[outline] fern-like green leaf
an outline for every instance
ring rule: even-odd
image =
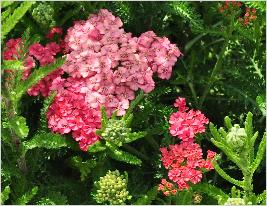
[[[227,116],[224,118],[224,122],[227,129],[230,130],[233,126],[231,120],[229,116]]]
[[[65,137],[58,134],[48,133],[44,132],[40,132],[42,133],[37,134],[30,139],[29,141],[23,142],[23,144],[25,148],[26,151],[36,148],[56,149],[63,147],[71,147],[73,146],[69,140]]]
[[[8,33],[12,30],[19,21],[25,14],[35,2],[36,1],[24,1],[26,2],[22,2],[20,6],[14,11],[14,13],[5,20],[2,25],[2,36],[1,34],[2,41]]]
[[[179,2],[174,1],[174,2],[169,3],[169,12],[170,12],[181,17],[187,21],[188,21],[190,25],[193,32],[197,32],[197,33],[205,31],[203,21],[202,21],[200,16],[190,4],[189,2],[183,2],[179,1]]]
[[[105,110],[105,107],[103,106],[101,106],[101,129],[105,129],[108,122],[108,118],[107,114]]]
[[[20,116],[14,116],[10,121],[10,126],[12,129],[16,134],[17,135],[21,138],[24,138],[28,136],[29,129],[26,123],[26,119],[24,117]]]
[[[142,161],[140,159],[133,155],[127,152],[121,150],[115,145],[109,142],[106,142],[106,146],[109,148],[108,153],[110,157],[118,161],[126,162],[126,163],[140,166],[142,163]]]
[[[139,197],[135,203],[132,204],[137,205],[151,205],[152,201],[156,199],[158,192],[158,186],[154,186],[153,188],[148,191],[144,196],[143,194],[140,198]]]
[[[136,97],[131,103],[131,104],[126,113],[123,117],[122,119],[124,120],[128,119],[129,115],[133,112],[133,110],[140,102],[144,97],[144,93],[145,92],[141,91],[140,92]]]
[[[244,187],[243,182],[239,180],[237,180],[231,177],[220,167],[216,161],[215,159],[212,163],[213,163],[214,168],[219,175],[229,182],[233,184],[242,188]]]
[[[81,181],[84,181],[90,173],[92,168],[93,169],[97,164],[96,161],[94,159],[90,159],[86,161],[82,161],[82,158],[78,156],[75,156],[71,158],[70,162],[72,166],[80,171],[80,175]]]
[[[18,60],[6,60],[8,61],[3,61],[3,63],[1,69],[16,70],[22,70],[24,69],[23,62],[22,62]]]
[[[211,132],[211,133],[215,140],[220,142],[220,140],[221,142],[223,138],[222,137],[215,127],[213,123],[211,123],[209,124],[209,128]]]
[[[88,151],[92,153],[101,152],[99,151],[104,151],[106,148],[104,144],[100,141],[95,142],[94,144],[90,145]]]
[[[136,165],[140,166],[142,163],[142,161],[140,159],[133,155],[127,152],[120,150],[112,151],[110,150],[109,154],[111,158],[116,159],[114,160],[125,162],[129,164]]]
[[[219,188],[213,185],[206,183],[201,183],[192,186],[194,190],[195,190],[199,192],[204,193],[210,197],[218,201],[219,204],[224,204],[222,203],[226,202],[229,197],[226,193],[225,193]]]
[[[253,163],[252,164],[252,173],[257,169],[261,162],[264,156],[266,148],[266,134],[265,132],[258,148],[258,151],[255,159]]]
[[[126,138],[125,137],[124,143],[129,143],[141,138],[145,136],[146,134],[146,132],[132,132],[134,133],[129,133]]]
[[[9,199],[9,195],[11,191],[10,192],[10,187],[8,186],[7,185],[1,193],[1,205],[3,205],[5,201]]]
[[[265,189],[262,193],[257,196],[257,204],[266,205],[266,191]]]
[[[253,135],[253,126],[252,121],[253,121],[252,117],[253,119],[253,114],[250,112],[248,112],[245,123],[245,130],[248,138],[251,138]]]
[[[19,205],[24,205],[28,203],[30,202],[28,201],[31,201],[33,197],[37,194],[38,190],[38,187],[36,186],[32,188],[33,189],[29,191],[22,196],[14,202],[16,203],[14,204]]]
[[[240,163],[241,161],[239,157],[230,149],[232,148],[228,148],[230,147],[222,143],[217,141],[212,138],[211,140],[213,144],[223,151],[231,161],[235,163],[239,168],[243,168],[243,167]]]
[[[1,7],[2,9],[8,7],[14,3],[14,1],[7,0],[5,1],[1,1]]]
[[[53,63],[52,63],[43,67],[41,67],[33,72],[28,79],[21,83],[15,90],[12,95],[14,100],[18,101],[26,91],[34,85],[40,80],[64,64],[65,60],[65,58],[64,57],[56,59]]]

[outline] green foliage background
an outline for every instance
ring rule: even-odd
[[[241,9],[245,10],[245,5],[257,8],[257,20],[247,28],[236,23],[233,33],[225,47],[229,22],[225,16],[218,12],[221,2],[91,2],[81,2],[1,2],[2,28],[1,45],[2,49],[8,39],[21,37],[26,32],[45,43],[45,35],[53,26],[61,26],[65,33],[74,21],[87,19],[89,15],[103,8],[110,10],[113,14],[120,17],[124,23],[124,27],[127,32],[132,32],[135,37],[146,31],[153,30],[157,35],[168,37],[172,43],[176,43],[183,54],[174,67],[172,76],[169,81],[157,80],[155,90],[141,100],[139,104],[132,112],[133,118],[131,125],[133,131],[146,131],[145,137],[123,146],[124,152],[135,154],[143,162],[139,166],[123,163],[107,152],[81,152],[70,136],[61,136],[50,133],[46,125],[45,112],[50,102],[39,97],[22,96],[28,85],[22,84],[20,89],[22,97],[20,107],[21,116],[19,122],[30,126],[22,146],[26,148],[22,157],[12,141],[11,135],[7,127],[7,110],[2,102],[2,129],[1,142],[2,168],[1,175],[2,201],[6,204],[96,204],[92,197],[93,183],[108,171],[117,169],[128,172],[128,189],[132,197],[131,204],[192,204],[192,192],[187,200],[178,196],[174,199],[166,199],[160,194],[156,194],[154,187],[158,184],[164,172],[160,165],[159,147],[175,143],[168,131],[168,119],[173,110],[172,105],[177,96],[185,97],[191,108],[200,109],[215,125],[223,126],[223,118],[229,115],[234,122],[245,122],[245,114],[250,110],[254,115],[254,129],[262,135],[265,129],[265,89],[266,85],[265,76],[266,41],[265,2],[245,2]],[[204,184],[210,183],[223,190],[229,194],[232,186],[214,172],[209,172],[203,179],[203,184],[194,189],[204,195],[205,191],[200,188],[212,188],[205,193],[212,193],[209,198],[203,198],[201,204],[217,204],[216,194],[220,191]],[[264,160],[258,168],[254,176],[255,193],[259,195],[265,188],[266,168]],[[237,167],[233,164],[223,155],[221,161],[221,167],[235,178],[241,177]],[[205,152],[210,149],[220,152],[210,141],[211,136],[208,131],[205,135],[198,135],[198,141]],[[225,45],[220,70],[210,82],[210,75]],[[32,84],[38,80],[33,78],[27,84]],[[202,98],[206,89],[208,94]],[[254,144],[259,145],[260,140]]]

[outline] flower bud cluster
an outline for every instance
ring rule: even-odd
[[[245,139],[247,135],[244,128],[239,128],[241,127],[237,124],[236,124],[229,130],[231,131],[227,134],[226,139],[227,143],[237,150],[241,150],[243,148]]]
[[[244,199],[240,198],[228,198],[228,200],[223,204],[227,206],[234,205],[246,205]]]
[[[97,188],[96,195],[95,193],[94,197],[97,203],[100,203],[104,204],[108,203],[114,205],[119,205],[124,204],[127,200],[131,199],[131,196],[127,190],[127,175],[121,175],[118,170],[114,170],[116,171],[108,171],[108,172],[104,177],[100,177],[99,181],[94,184]]]
[[[102,138],[108,141],[110,141],[119,146],[121,146],[124,141],[129,133],[131,133],[131,128],[127,128],[127,127],[124,121],[120,120],[116,120],[110,119],[108,122],[107,126],[104,131],[101,135]]]
[[[32,12],[32,16],[36,22],[40,25],[45,28],[49,28],[55,26],[56,22],[55,23],[54,16],[55,12],[53,6],[51,5],[47,2],[45,2],[38,4],[33,10]]]

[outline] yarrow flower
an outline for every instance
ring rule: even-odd
[[[209,123],[209,121],[201,111],[197,110],[196,111],[192,110],[190,110],[186,107],[186,103],[184,98],[178,98],[174,104],[174,106],[179,108],[179,111],[174,113],[171,115],[169,120],[170,126],[170,132],[172,136],[179,136],[177,137],[184,141],[189,141],[193,142],[193,138],[194,138],[196,134],[205,132],[205,125]]]
[[[208,150],[207,153],[207,160],[203,159],[203,153],[201,148],[199,144],[194,143],[194,138],[197,133],[201,133],[205,132],[205,125],[209,122],[207,118],[199,111],[195,111],[191,110],[186,106],[186,102],[185,98],[178,97],[175,101],[174,106],[180,110],[172,114],[169,121],[170,125],[171,125],[169,129],[172,136],[178,136],[182,140],[180,144],[170,145],[169,144],[169,148],[160,148],[162,155],[161,161],[163,165],[168,171],[168,179],[177,184],[179,190],[188,189],[190,184],[196,184],[201,181],[202,177],[202,173],[203,169],[208,170],[214,169],[211,162],[216,154],[215,152]],[[167,193],[163,190],[163,186],[159,186],[165,195],[169,195],[173,193]]]
[[[88,147],[100,138],[94,133],[100,126],[100,107],[104,106],[106,111],[109,116],[116,110],[118,116],[124,115],[129,106],[131,101],[135,98],[135,91],[140,89],[147,93],[151,92],[155,88],[155,83],[152,77],[155,72],[160,79],[169,79],[174,65],[181,53],[178,48],[165,37],[159,37],[152,31],[145,32],[139,37],[133,37],[131,33],[126,33],[122,27],[123,24],[120,18],[113,16],[107,9],[101,9],[98,14],[93,14],[85,21],[78,21],[74,22],[74,26],[68,29],[64,41],[61,39],[62,29],[57,27],[52,28],[49,32],[46,37],[51,40],[56,33],[59,38],[59,43],[53,42],[48,43],[44,46],[38,43],[31,45],[28,52],[29,58],[27,62],[28,68],[23,76],[23,80],[30,76],[30,68],[34,67],[34,63],[30,61],[36,59],[39,63],[42,66],[52,63],[59,52],[66,54],[67,59],[64,65],[48,75],[27,91],[30,96],[36,96],[40,94],[46,97],[50,94],[52,90],[57,90],[57,95],[47,112],[48,125],[51,130],[62,134],[71,133],[76,141],[78,141],[82,150],[86,151]],[[7,45],[8,48],[4,54],[6,58],[15,58],[17,49],[14,49],[21,40],[10,40]],[[67,80],[61,77],[65,72],[68,76]]]
[[[161,184],[159,184],[158,189],[158,191],[162,191],[165,196],[175,195],[177,192],[177,190],[176,190],[174,185],[166,180],[167,179],[162,179],[161,182]]]
[[[106,111],[109,116],[116,110],[118,116],[124,115],[130,104],[130,101],[135,98],[135,91],[140,89],[148,93],[154,89],[155,83],[152,77],[156,71],[161,79],[166,79],[170,78],[171,70],[177,59],[181,54],[179,50],[175,45],[171,44],[167,38],[157,37],[155,33],[151,31],[144,33],[139,38],[132,37],[131,33],[126,33],[122,27],[123,25],[120,18],[113,16],[107,9],[101,9],[98,14],[91,15],[88,20],[75,22],[73,27],[69,28],[65,38],[66,50],[68,51],[66,63],[60,68],[70,76],[67,86],[65,83],[62,93],[72,87],[71,79],[77,80],[83,85],[75,91],[83,96],[79,101],[83,101],[82,105],[87,105],[88,112],[93,111],[100,116],[100,107],[104,106]],[[61,133],[61,127],[60,123],[63,119],[68,118],[68,115],[60,115],[60,118],[56,118],[51,124],[50,119],[56,111],[52,112],[47,112],[48,124],[52,131]],[[96,136],[90,135],[85,136],[83,135],[81,139],[89,138],[87,142],[87,148],[97,139]],[[94,132],[100,126],[97,124],[84,124]],[[57,104],[58,99],[55,99],[51,106]],[[70,128],[69,132],[73,132],[74,130]],[[85,145],[81,150],[86,150]],[[80,141],[78,137],[74,140]],[[70,104],[75,101],[69,101]],[[93,141],[89,140],[93,137]]]
[[[16,39],[11,39],[6,43],[6,47],[4,50],[3,56],[4,60],[13,60],[17,59],[19,60],[23,60],[24,64],[24,70],[22,74],[22,80],[26,80],[31,74],[31,70],[35,67],[36,63],[35,59],[38,60],[41,66],[44,66],[51,63],[55,60],[55,55],[61,51],[60,47],[57,43],[53,42],[48,43],[44,46],[38,43],[35,43],[30,46],[26,54],[20,54],[23,46],[24,46],[21,38]],[[32,96],[36,96],[41,93],[45,98],[50,94],[52,82],[57,78],[61,76],[65,72],[59,68],[48,75],[42,79],[35,85],[28,90],[28,94]]]
[[[219,12],[227,16],[238,14],[242,13],[241,12],[240,7],[241,9],[242,3],[240,2],[231,1],[226,1],[226,2],[218,8]],[[238,17],[238,21],[244,25],[244,26],[248,26],[250,22],[252,22],[257,18],[256,14],[256,10],[257,9],[253,8],[246,7],[245,14]]]
[[[202,173],[201,169],[206,169],[208,170],[213,169],[211,162],[212,158],[210,158],[213,155],[209,154],[208,160],[204,160],[202,157],[202,150],[198,144],[189,142],[183,142],[180,144],[170,145],[169,150],[166,148],[161,148],[160,150],[162,154],[162,158],[161,159],[164,167],[169,170],[168,175],[169,179],[176,183],[177,183],[178,187],[180,190],[189,188],[189,182],[195,184],[201,181],[202,177]]]

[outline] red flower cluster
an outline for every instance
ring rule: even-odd
[[[6,60],[15,60],[20,59],[22,58],[21,49],[23,46],[23,44],[21,38],[17,38],[19,39],[10,39],[6,44],[6,46],[3,53],[3,59]],[[35,67],[35,63],[34,59],[30,56],[22,57],[25,58],[24,63],[24,70],[22,76],[22,80],[23,80],[27,79],[30,74],[31,70],[31,69]],[[15,75],[14,72],[15,71],[9,70],[4,71],[10,75],[7,78],[7,80],[9,80]]]
[[[231,1],[227,1],[218,9],[220,13],[223,13],[225,15],[233,15],[230,13],[234,12],[238,12],[239,11],[242,4],[241,2]],[[245,26],[249,25],[248,24],[256,19],[256,9],[254,8],[250,8],[246,7],[246,11],[244,15],[245,16],[242,16],[238,17],[238,21],[244,25]]]
[[[243,5],[241,4],[243,3],[234,1],[229,2],[231,1],[227,1],[220,7],[219,8],[219,12],[222,13],[226,13],[231,7],[234,8],[239,8]]]
[[[205,124],[208,124],[208,120],[200,111],[196,111],[190,110],[186,105],[185,98],[177,98],[174,104],[174,106],[179,108],[179,111],[171,115],[169,122],[171,124],[170,128],[170,132],[173,136],[177,136],[183,141],[179,144],[169,145],[169,149],[167,148],[161,148],[162,158],[161,158],[163,165],[168,170],[168,175],[169,179],[177,184],[179,190],[188,189],[189,187],[189,183],[195,184],[201,181],[202,177],[202,169],[208,170],[213,169],[211,162],[214,157],[216,153],[209,150],[207,156],[207,160],[203,159],[203,155],[202,150],[199,144],[194,143],[194,138],[197,133],[201,133],[205,132]]]
[[[184,98],[178,98],[174,104],[174,106],[179,108],[179,111],[172,114],[170,117],[169,121],[170,125],[170,129],[169,129],[172,136],[178,136],[181,140],[185,141],[189,141],[193,142],[193,139],[196,134],[205,132],[205,124],[209,124],[209,120],[199,111],[189,110],[188,112],[188,107],[186,107],[186,103]]]
[[[165,196],[175,195],[177,192],[177,190],[176,190],[174,185],[166,180],[167,179],[163,179],[162,178],[161,183],[158,188],[158,191],[162,191]]]
[[[22,76],[22,80],[26,80],[31,74],[31,69],[35,67],[36,64],[35,59],[38,60],[39,64],[42,66],[52,63],[55,59],[55,55],[61,51],[60,47],[56,42],[52,42],[43,46],[38,43],[32,44],[26,54],[23,54],[25,59],[24,60],[24,70]],[[49,75],[42,79],[35,85],[28,90],[28,94],[32,96],[36,96],[41,93],[44,97],[47,97],[51,91],[52,82],[58,77],[59,77],[64,73],[62,69],[59,68],[53,72],[52,71]],[[6,43],[6,47],[4,50],[3,56],[4,60],[13,60],[17,59],[19,60],[23,58],[20,53],[22,49],[23,45],[21,38],[16,39],[11,39]]]
[[[190,182],[194,184],[200,182],[202,178],[202,174],[201,169],[204,168],[208,170],[213,169],[212,164],[211,166],[211,161],[213,157],[216,153],[211,154],[209,151],[207,160],[202,159],[202,154],[203,156],[202,150],[198,144],[189,142],[182,142],[181,144],[171,145],[169,146],[169,150],[166,148],[161,148],[160,150],[162,154],[162,161],[165,168],[169,170],[168,175],[169,179],[176,183],[177,183],[178,187],[180,190],[184,189],[188,189],[189,187],[188,183]]]
[[[251,22],[255,20],[256,18],[256,9],[254,8],[251,9],[247,7],[246,10],[246,12],[244,16],[242,17],[244,18],[240,17],[237,19],[246,26]]]

